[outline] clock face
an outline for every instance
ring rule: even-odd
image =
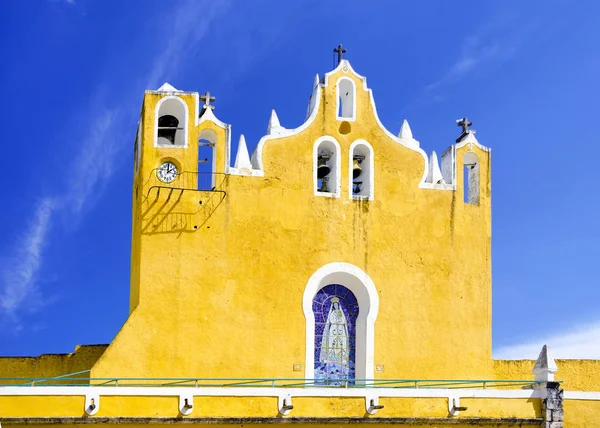
[[[170,183],[177,177],[178,173],[177,167],[174,163],[170,162],[165,162],[157,169],[157,175],[160,180],[166,183]]]

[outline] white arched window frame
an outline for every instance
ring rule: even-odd
[[[336,84],[336,116],[337,120],[351,121],[355,121],[356,115],[356,87],[354,81],[347,77],[341,77]]]
[[[335,197],[340,198],[341,176],[341,153],[340,146],[336,139],[330,136],[323,136],[315,141],[313,149],[313,188],[315,196]],[[319,186],[317,173],[318,169],[318,158],[321,150],[329,150],[332,155],[328,162],[328,163],[331,168],[329,185],[330,192],[322,192],[318,191],[318,186]]]
[[[365,140],[356,140],[351,145],[349,151],[349,168],[348,172],[349,184],[349,198],[359,200],[374,200],[374,152],[372,146]],[[353,194],[353,163],[355,155],[365,156],[360,165],[363,171],[360,177],[362,182],[362,186],[360,194]]]
[[[214,188],[216,184],[216,178],[215,174],[216,168],[216,158],[217,136],[214,130],[208,129],[203,129],[198,135],[198,142],[199,146],[198,151],[198,168],[199,172],[198,177],[198,188],[201,189],[207,184],[207,180],[209,180],[210,184],[209,188]],[[211,158],[210,166],[206,168],[201,168],[200,163],[202,160],[200,156],[200,152],[203,147],[210,148]],[[206,142],[212,144],[212,146],[205,146],[201,147],[200,145]],[[207,174],[200,174],[202,169],[206,169],[207,170],[202,172]]]
[[[344,286],[354,293],[359,305],[359,312],[356,323],[355,379],[374,379],[374,324],[377,317],[379,306],[379,298],[376,287],[369,276],[361,269],[349,263],[335,262],[326,265],[317,270],[309,279],[304,292],[302,305],[306,321],[306,346],[305,379],[314,379],[315,319],[312,306],[314,297],[320,289],[331,284],[339,284]]]
[[[189,114],[188,107],[184,100],[176,96],[166,96],[158,101],[155,109],[154,126],[154,147],[167,148],[188,148],[188,118]],[[171,115],[177,118],[179,121],[178,127],[183,128],[180,132],[182,133],[181,144],[159,144],[158,139],[158,124],[159,118],[164,115]]]

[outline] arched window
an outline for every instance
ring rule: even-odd
[[[205,129],[199,133],[198,140],[198,190],[210,190],[214,188],[216,182],[214,173],[216,170],[216,158],[215,154],[217,139],[217,135],[213,130]]]
[[[469,152],[465,154],[463,162],[464,166],[463,188],[464,196],[464,202],[470,204],[479,204],[480,198],[480,178],[478,157],[473,152]]]
[[[314,191],[315,195],[320,196],[339,197],[341,167],[340,166],[340,152],[339,143],[332,137],[321,137],[315,143],[313,157],[313,173]]]
[[[155,146],[162,147],[187,147],[187,123],[188,111],[187,106],[181,98],[174,96],[162,98],[158,103],[156,110],[156,123]]]
[[[356,325],[359,309],[356,297],[348,288],[338,284],[330,284],[320,289],[313,299],[312,307],[315,319],[314,350],[314,376],[317,384],[335,385],[340,384],[345,380],[353,380],[355,376],[356,338]]]
[[[373,147],[366,141],[362,140],[358,140],[350,145],[349,174],[350,183],[349,181],[350,195],[351,199],[363,199],[374,200],[374,162]]]
[[[355,85],[353,79],[342,77],[337,82],[337,106],[336,111],[338,120],[346,120],[351,121],[355,120],[356,113],[355,96]]]

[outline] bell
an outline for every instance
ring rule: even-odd
[[[360,194],[362,186],[362,182],[355,181],[354,183],[353,181],[353,194]]]
[[[328,166],[327,161],[325,158],[320,156],[318,159],[318,164],[317,175],[318,179],[322,179],[328,175],[331,171],[331,168]]]
[[[360,160],[355,158],[353,161],[353,178],[356,178],[360,176],[362,172],[362,168],[360,166]]]
[[[328,193],[329,192],[328,187],[328,179],[329,178],[325,177],[321,179],[321,186],[318,190],[320,191],[318,192],[324,192]]]
[[[170,144],[174,145],[176,140],[176,133],[178,129],[179,121],[176,117],[169,115],[164,115],[159,118],[158,123],[158,138],[165,138]]]

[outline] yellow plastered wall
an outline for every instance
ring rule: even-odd
[[[206,120],[195,126],[195,94],[180,93],[189,107],[188,149],[154,148],[154,112],[161,93],[146,93],[142,116],[143,141],[140,170],[134,183],[137,193],[134,215],[132,254],[132,315],[94,368],[93,376],[282,377],[304,377],[304,371],[293,371],[293,365],[305,363],[305,321],[301,301],[309,277],[319,268],[331,262],[347,262],[360,268],[371,277],[379,294],[380,306],[375,326],[375,363],[385,367],[379,378],[485,378],[493,374],[491,356],[490,212],[489,153],[475,146],[456,149],[458,187],[461,183],[462,158],[468,149],[476,152],[481,164],[481,199],[479,205],[464,205],[461,192],[418,188],[425,170],[425,157],[417,150],[409,149],[388,137],[377,122],[371,96],[358,75],[340,70],[330,75],[320,94],[319,107],[311,124],[297,134],[268,140],[262,153],[264,177],[224,176],[217,187],[221,192],[157,191],[154,170],[165,160],[173,160],[185,171],[194,171],[197,160],[197,136],[208,127],[217,134],[217,172],[225,172],[228,140],[227,128]],[[341,197],[335,198],[315,196],[313,178],[313,144],[324,135],[335,137],[341,148]],[[356,139],[364,139],[374,147],[375,193],[373,202],[349,199],[349,146]],[[352,79],[356,86],[356,121],[336,120],[336,80],[343,75]]]
[[[0,378],[48,378],[91,369],[94,364],[107,347],[107,345],[85,345],[83,346],[77,346],[74,352],[70,354],[44,354],[38,357],[0,357]],[[85,373],[76,377],[85,377],[89,374]],[[20,383],[15,380],[14,383]]]

